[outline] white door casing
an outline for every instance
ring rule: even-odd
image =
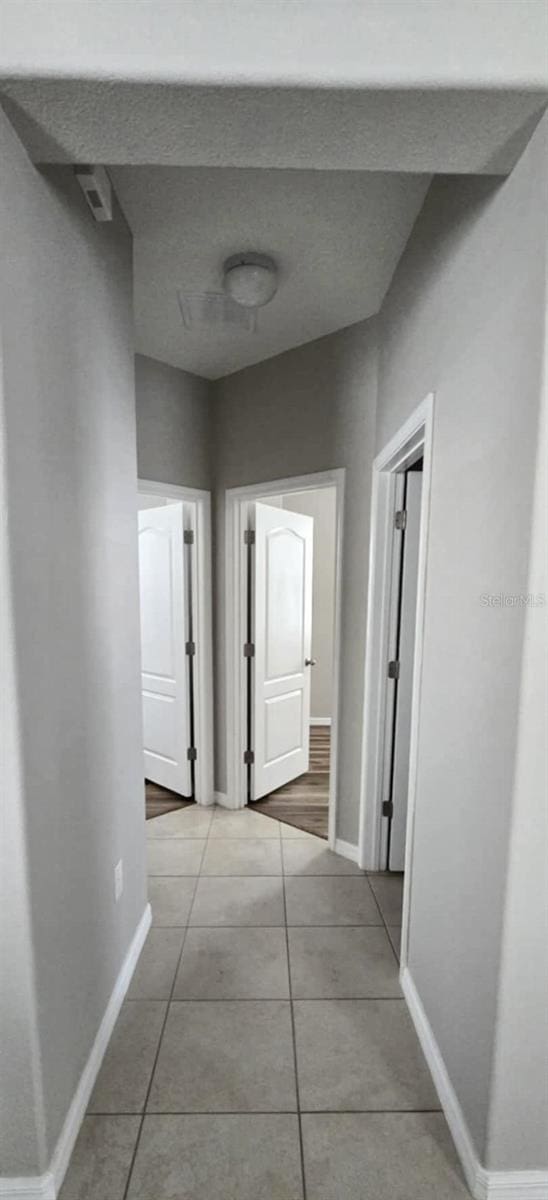
[[[251,506],[250,514],[255,536],[252,608],[255,649],[252,694],[252,740],[254,752],[251,791],[252,799],[257,800],[309,770],[310,666],[305,661],[311,657],[312,611],[313,518],[257,502]]]
[[[399,673],[394,731],[394,757],[392,783],[392,795],[393,811],[390,834],[389,869],[395,871],[404,871],[409,778],[411,715],[415,637],[422,481],[422,471],[411,471],[407,473],[405,502],[406,520],[401,573],[401,594],[399,640]]]
[[[188,616],[185,571],[184,528],[184,510],[182,501],[139,511],[139,555],[142,680],[144,743],[144,772],[146,778],[185,796],[191,795],[191,775],[187,752],[189,745],[188,665],[185,650]]]

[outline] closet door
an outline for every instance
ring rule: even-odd
[[[254,756],[251,785],[251,797],[257,800],[309,770],[310,683],[312,618],[313,518],[256,502],[253,508],[255,534],[252,604],[254,648],[252,679],[252,737]]]
[[[190,717],[188,663],[186,653],[188,611],[185,572],[184,523],[183,503],[177,502],[139,512],[139,551],[144,762],[145,778],[184,796],[190,796],[192,791],[191,768],[187,753],[190,745]]]

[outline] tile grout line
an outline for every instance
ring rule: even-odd
[[[287,878],[292,879],[328,878],[345,879],[367,878],[357,871],[321,872],[315,873],[311,871],[301,872],[281,872],[270,872],[248,873],[244,872],[234,873],[207,873],[202,877],[211,879],[232,878],[275,878],[279,879],[285,874]],[[150,871],[149,878],[195,878],[195,872],[174,874],[168,873],[158,874]],[[273,844],[275,839],[257,839]],[[237,839],[222,839],[232,841]],[[252,839],[242,839],[247,841]]]
[[[292,1034],[293,1054],[299,1139],[302,1190],[303,1200],[307,1200],[307,1188],[305,1168],[301,1110],[296,1039],[294,1005],[292,988],[291,965],[287,916],[283,846],[283,841],[280,837],[281,845],[282,877],[282,889],[287,961],[291,1028]]]
[[[192,1117],[197,1116],[241,1116],[245,1117],[260,1116],[298,1116],[296,1110],[283,1109],[239,1110],[230,1109],[210,1111],[206,1110],[168,1110],[160,1109],[145,1113],[147,1118],[170,1116]],[[411,1113],[420,1114],[439,1114],[443,1112],[442,1108],[373,1108],[336,1109],[332,1107],[327,1109],[300,1109],[301,1115],[407,1115]],[[109,1117],[141,1117],[140,1113],[128,1111],[112,1112],[107,1110],[89,1114],[90,1116]]]
[[[190,1003],[221,1004],[252,1004],[275,1003],[288,1000],[288,996],[259,996],[247,997],[229,996],[207,997],[199,996],[171,997],[167,999],[162,997],[133,998],[126,1002],[131,1004],[142,1003],[169,1003],[173,1005]],[[362,1003],[367,1001],[376,1002],[390,1002],[402,1004],[405,998],[401,995],[361,995],[355,996],[343,995],[341,996],[297,996],[293,998],[298,1002],[303,1001],[310,1003],[325,1003],[338,1002],[347,1003],[355,1001]]]
[[[181,947],[174,973],[169,997],[166,1004],[166,1009],[160,1032],[158,1043],[144,1100],[140,1123],[123,1194],[122,1200],[127,1200],[128,1195],[137,1155],[139,1149],[145,1118],[147,1114],[147,1107],[161,1049],[169,1012],[186,940],[189,925],[187,924],[184,930]],[[205,842],[202,852],[198,874],[195,878],[195,884],[191,904],[189,910],[189,921],[191,914],[206,847]]]
[[[301,930],[310,929],[341,929],[346,930],[354,928],[366,929],[385,929],[384,924],[378,923],[374,924],[370,922],[366,923],[330,923],[320,924],[312,923],[292,924],[288,923],[287,927]],[[277,925],[270,923],[257,925],[247,924],[243,925],[213,924],[201,924],[193,923],[190,928],[199,929],[248,929],[285,928],[283,923]],[[153,924],[152,929],[167,929],[186,928],[191,922],[181,922],[177,924]]]
[[[385,930],[387,938],[399,968],[400,966],[400,956],[397,954],[389,932],[389,928],[380,904],[378,900],[374,889],[368,877],[367,876],[370,889],[377,909],[381,918],[382,924]]]

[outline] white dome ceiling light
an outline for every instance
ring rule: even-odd
[[[242,252],[229,257],[223,265],[223,285],[225,291],[233,301],[245,308],[254,309],[260,308],[271,301],[277,290],[278,282],[276,265],[272,258],[263,254],[252,252]]]
[[[278,280],[277,265],[271,257],[254,252],[241,252],[228,258],[223,265],[223,292],[188,292],[181,287],[176,290],[184,327],[189,333],[197,332],[202,328],[213,328],[250,333],[256,333],[258,310],[269,302],[277,292]]]

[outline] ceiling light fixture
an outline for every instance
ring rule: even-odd
[[[223,284],[225,292],[238,304],[246,308],[256,309],[265,305],[272,299],[277,290],[277,268],[272,258],[263,254],[252,252],[242,252],[229,257],[223,265]]]

